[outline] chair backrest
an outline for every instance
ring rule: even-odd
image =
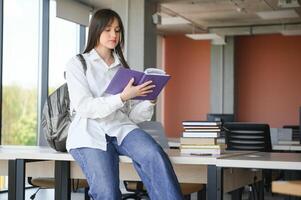
[[[156,121],[144,121],[146,122],[139,123],[138,126],[142,129],[148,133],[160,144],[162,148],[169,148],[167,137],[166,137],[164,129],[161,123]]]
[[[248,123],[234,122],[224,123],[226,145],[227,143],[227,150],[237,150],[254,151],[271,152],[272,150],[271,140],[270,135],[270,129],[268,124],[256,124]]]

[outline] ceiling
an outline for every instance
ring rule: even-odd
[[[280,31],[277,29],[284,29],[288,27],[301,30],[301,2],[297,0],[155,0],[158,4],[158,11],[154,16],[159,20],[157,26],[158,33],[163,34],[182,34],[189,33],[212,32],[228,35],[250,34],[250,32],[274,32]],[[83,2],[92,5],[96,8],[108,8],[112,7],[110,0],[80,0]],[[256,12],[264,12],[266,11],[271,11],[267,16],[278,17],[275,19],[262,19]],[[287,12],[291,12],[292,16],[287,16]],[[278,11],[284,12],[282,17]]]
[[[248,28],[254,26],[258,26],[262,27],[266,25],[276,24],[280,25],[301,23],[301,7],[291,8],[281,8],[278,4],[280,0],[161,0],[159,3],[159,14],[166,17],[179,16],[191,22],[190,24],[164,25],[158,25],[158,30],[164,33],[182,33],[203,32],[207,32],[211,30],[221,30],[221,28],[244,28]],[[280,10],[289,10],[297,13],[297,17],[291,18],[269,19],[262,19],[255,13],[266,11],[278,11]],[[285,4],[286,6],[290,6],[289,4]]]
[[[95,9],[107,8],[111,8],[112,6],[112,0],[76,0],[74,1],[78,1]]]

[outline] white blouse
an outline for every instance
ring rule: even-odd
[[[67,64],[66,69],[66,77],[70,98],[71,110],[75,110],[76,113],[72,122],[69,128],[66,146],[68,151],[73,148],[88,147],[106,150],[106,141],[105,134],[116,137],[119,145],[128,133],[137,127],[136,123],[150,120],[153,114],[154,106],[150,101],[130,100],[125,103],[123,103],[120,97],[120,94],[112,95],[104,93],[105,90],[113,77],[120,67],[122,67],[116,54],[114,54],[114,58],[115,62],[108,66],[98,54],[94,48],[88,53],[83,54],[87,64],[87,70],[85,76],[83,66],[77,57],[73,57]]]

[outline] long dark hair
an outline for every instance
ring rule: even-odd
[[[115,19],[117,19],[119,25],[120,31],[120,40],[115,48],[115,51],[121,63],[124,67],[129,68],[128,64],[127,63],[124,58],[122,50],[124,46],[124,28],[120,17],[115,11],[108,9],[103,9],[96,11],[92,17],[89,28],[87,45],[83,53],[86,53],[90,51],[98,44],[100,35],[104,31],[105,27],[111,23]]]

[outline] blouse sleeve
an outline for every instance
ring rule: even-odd
[[[128,114],[129,112],[129,117],[133,122],[138,123],[145,121],[150,121],[153,115],[154,111],[154,104],[149,101],[145,100],[146,101],[136,100],[132,100],[131,99]]]
[[[66,72],[66,77],[71,105],[75,110],[77,114],[84,118],[89,118],[93,119],[106,117],[118,109],[122,108],[124,104],[121,99],[120,94],[118,94],[106,97],[93,97],[93,96],[90,90],[84,70],[81,63],[77,58],[73,58],[67,63]]]

